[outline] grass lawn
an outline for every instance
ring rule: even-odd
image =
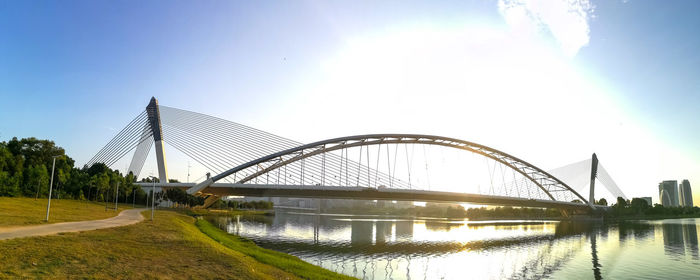
[[[182,212],[188,215],[197,215],[204,216],[202,215],[215,216],[226,216],[247,215],[263,215],[274,214],[274,211],[270,210],[252,210],[232,209],[228,210],[210,209],[187,209]]]
[[[0,241],[0,279],[35,278],[126,279],[299,279],[296,275],[267,264],[260,263],[253,257],[225,246],[206,235],[195,226],[195,219],[172,211],[156,211],[155,222],[145,221],[134,225],[79,233],[70,233],[54,236],[13,239]],[[283,262],[284,268],[289,265]]]
[[[19,198],[0,197],[0,227],[29,225],[34,224],[45,224],[47,199]],[[118,212],[111,210],[105,211],[105,203],[99,203],[74,200],[56,199],[51,199],[51,206],[49,223],[89,220],[97,220],[116,216]],[[119,204],[119,210],[131,208],[131,204]]]

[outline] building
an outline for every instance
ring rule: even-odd
[[[678,185],[676,180],[667,180],[659,183],[659,197],[661,204],[665,207],[676,207],[680,206],[679,202],[678,189]]]
[[[687,207],[692,207],[693,205],[692,191],[690,185],[689,181],[686,179],[687,180],[683,180],[681,184],[679,184],[678,189],[679,187],[679,192],[680,206]]]

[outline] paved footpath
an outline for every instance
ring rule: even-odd
[[[0,240],[25,237],[50,235],[67,232],[78,232],[129,225],[137,223],[145,218],[139,213],[147,209],[143,208],[138,208],[121,211],[116,217],[100,220],[69,222],[51,224],[37,225],[14,227],[0,228]]]

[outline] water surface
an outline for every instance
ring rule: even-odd
[[[250,239],[263,247],[295,255],[308,262],[341,273],[363,279],[604,279],[698,279],[700,272],[697,227],[700,219],[676,219],[653,221],[634,221],[615,223],[532,221],[494,221],[476,222],[435,219],[412,219],[376,216],[332,215],[292,213],[278,213],[275,217],[246,216],[209,218],[227,231]]]

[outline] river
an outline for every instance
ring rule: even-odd
[[[612,223],[594,222],[520,221],[481,221],[477,222],[422,218],[408,219],[395,217],[290,213],[277,213],[274,217],[260,216],[213,217],[208,218],[226,231],[252,240],[262,247],[280,251],[294,255],[310,263],[341,273],[363,279],[698,279],[700,275],[700,263],[697,229],[700,219],[673,219],[650,221],[629,221]]]

